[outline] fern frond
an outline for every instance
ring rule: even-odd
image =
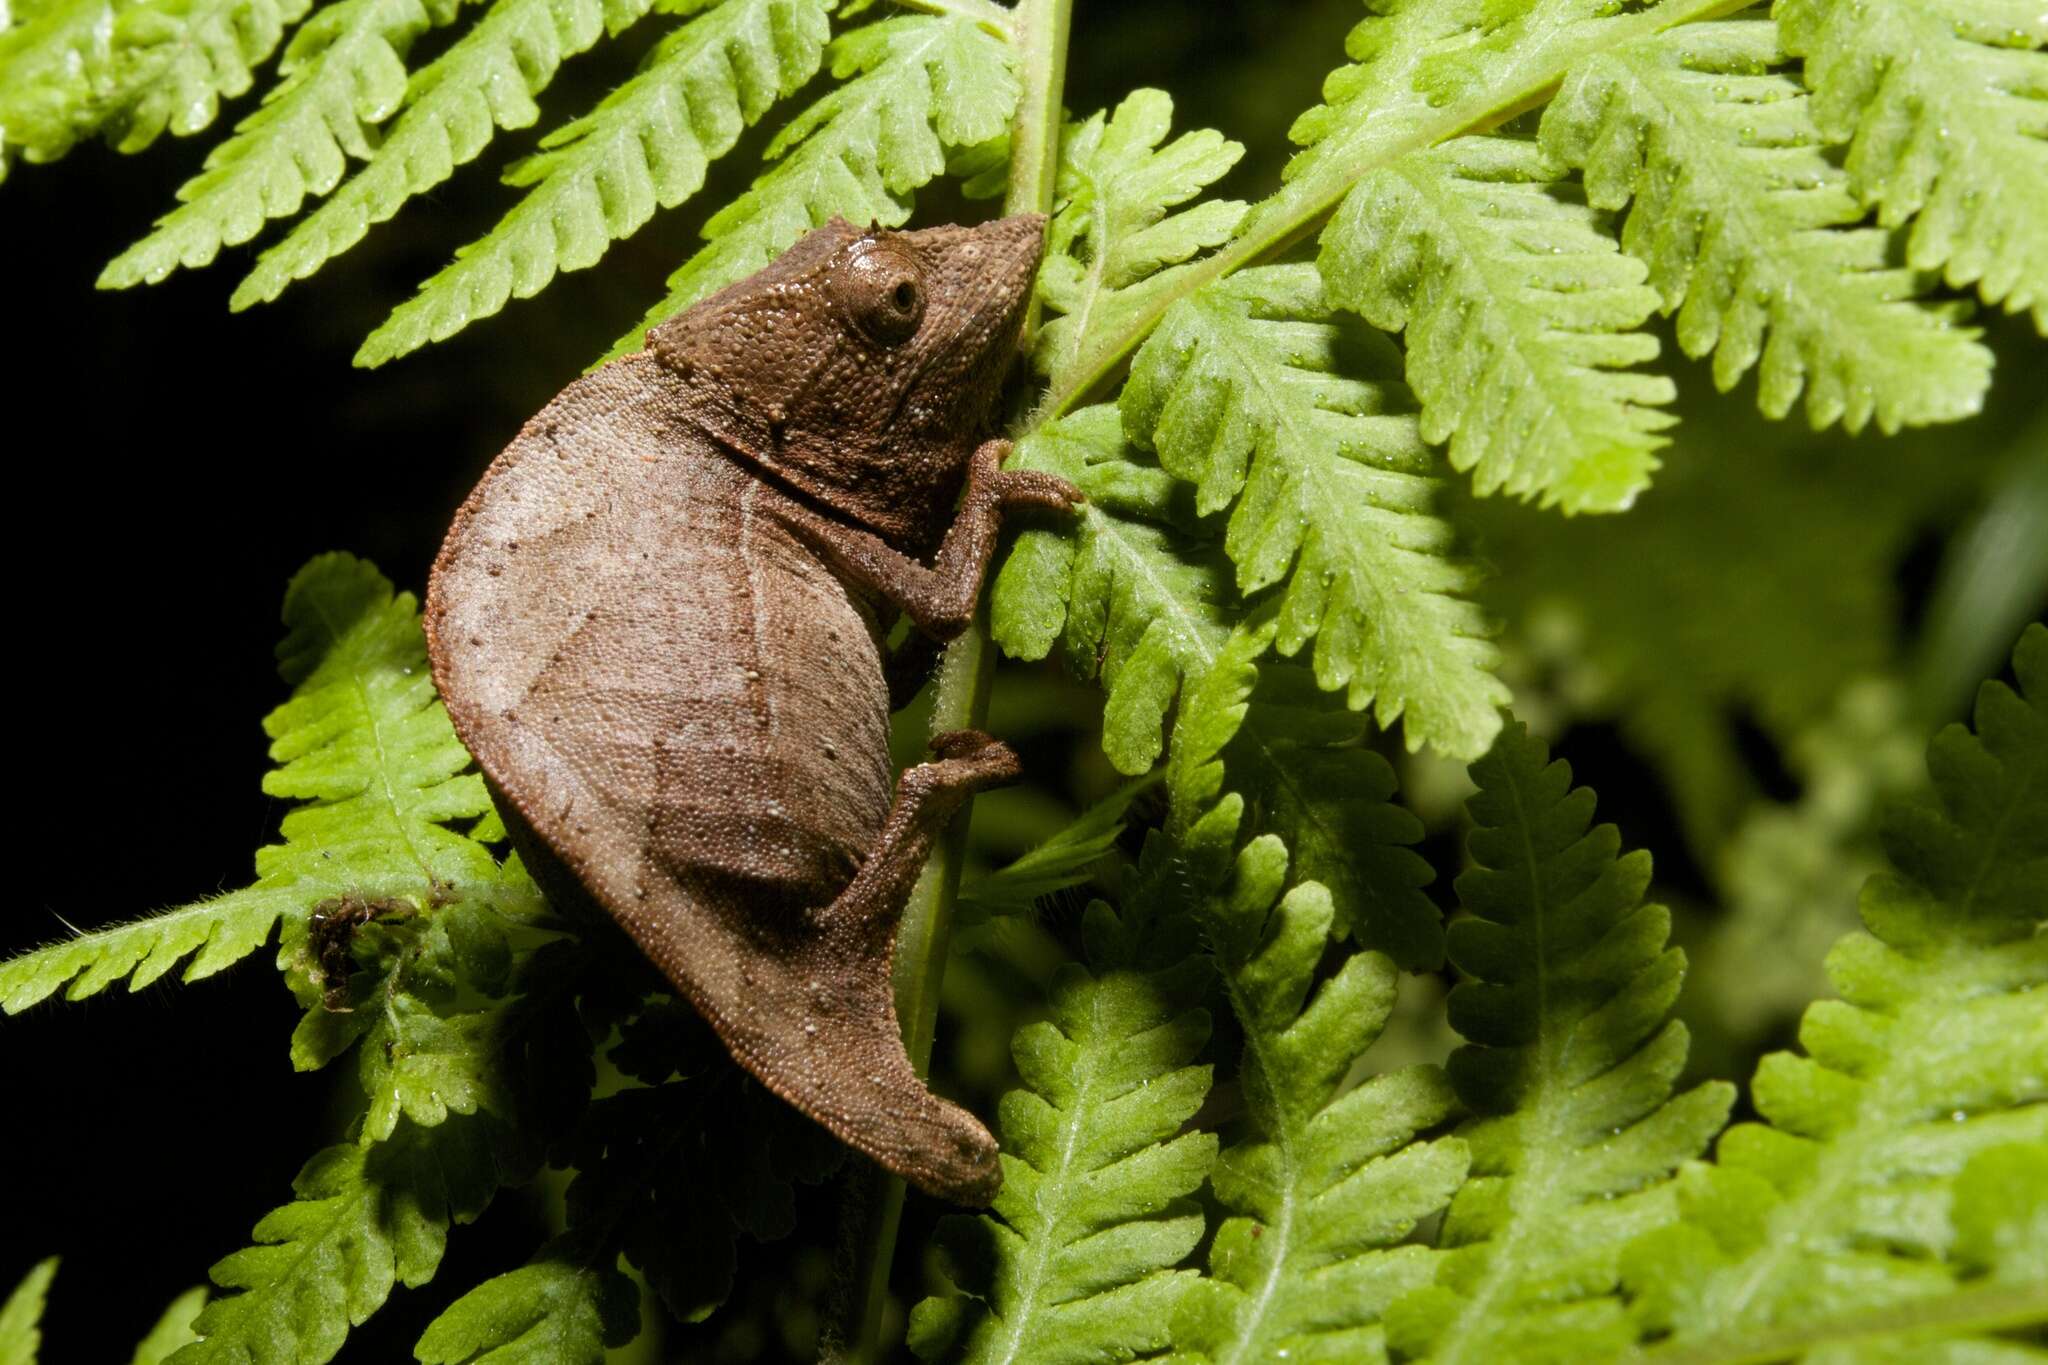
[[[0,1363],[7,1365],[35,1365],[41,1342],[40,1321],[49,1288],[58,1265],[58,1258],[50,1257],[36,1264],[12,1290],[4,1304],[0,1304]]]
[[[1713,1082],[1673,1097],[1689,1044],[1684,1025],[1668,1018],[1683,972],[1683,955],[1667,945],[1669,912],[1639,902],[1651,874],[1647,853],[1618,856],[1619,837],[1612,825],[1591,826],[1594,797],[1516,723],[1472,770],[1470,866],[1456,881],[1467,916],[1450,925],[1449,956],[1468,977],[1449,996],[1450,1021],[1470,1042],[1453,1055],[1448,1068],[1460,1098],[1479,1115],[1457,1130],[1472,1151],[1473,1178],[1454,1199],[1438,1242],[1446,1254],[1434,1282],[1389,1310],[1389,1335],[1410,1357],[1438,1362],[1608,1358],[1635,1341],[1617,1292],[1623,1250],[1633,1236],[1673,1219],[1676,1200],[1668,1176],[1719,1132],[1733,1098],[1732,1087]]]
[[[1290,656],[1313,639],[1316,679],[1326,689],[1346,688],[1354,710],[1373,705],[1383,727],[1405,714],[1407,743],[1461,756],[1482,751],[1496,729],[1505,691],[1490,671],[1495,656],[1478,610],[1461,596],[1476,583],[1472,570],[1448,557],[1452,530],[1432,512],[1440,481],[1403,387],[1384,376],[1399,364],[1382,342],[1335,324],[1313,265],[1245,270],[1175,304],[1135,360],[1120,402],[1126,430],[1137,444],[1156,449],[1163,468],[1196,484],[1197,509],[1207,514],[1231,506],[1225,545],[1245,594],[1285,581],[1277,640]]]
[[[1914,269],[1941,270],[1951,285],[1976,287],[1985,301],[2016,313],[2031,307],[2037,328],[2048,334],[2048,51],[2048,14],[2023,3],[1972,5],[1888,0],[1858,10],[1806,0],[1784,0],[1772,9],[1787,54],[1805,59],[1805,83],[1813,93],[1813,120],[1830,142],[1849,142],[1846,166],[1852,188],[1888,228],[1912,221],[1905,256]]]
[[[744,130],[816,74],[825,49],[832,0],[728,0],[665,38],[646,58],[639,72],[587,114],[548,134],[537,153],[512,166],[506,182],[527,189],[523,198],[487,235],[459,251],[456,260],[429,280],[362,344],[356,363],[377,366],[501,310],[509,299],[532,297],[560,272],[593,266],[613,242],[637,232],[658,208],[677,205],[701,189],[709,164],[729,151]],[[237,295],[238,304],[275,295],[290,274],[305,274],[331,251],[316,235],[330,207],[337,230],[348,230],[355,213],[341,206],[353,183],[269,254]],[[466,86],[444,82],[430,109],[464,96]],[[393,161],[389,176],[412,175],[407,160]],[[383,164],[383,153],[356,181],[364,181]],[[386,147],[405,138],[403,121]],[[611,5],[639,5],[642,0],[606,0]]]
[[[606,31],[616,35],[645,15],[652,0],[497,0],[446,52],[411,75],[400,114],[367,162],[280,242],[266,250],[232,296],[230,307],[239,310],[277,297],[293,280],[303,279],[362,239],[371,225],[391,218],[407,200],[441,183],[483,150],[497,130],[529,127],[540,115],[533,97],[546,88],[564,60],[591,47]]]
[[[1671,416],[1659,410],[1676,392],[1669,379],[1628,368],[1655,359],[1658,342],[1639,328],[1659,304],[1641,263],[1621,253],[1595,213],[1563,190],[1563,170],[1531,143],[1503,137],[1466,137],[1403,158],[1359,180],[1322,236],[1318,264],[1330,298],[1387,332],[1406,331],[1406,380],[1420,397],[1423,438],[1448,443],[1452,467],[1472,472],[1477,493],[1500,490],[1572,512],[1621,510],[1646,486]]]
[[[1328,890],[1333,907],[1332,933],[1388,954],[1403,969],[1428,972],[1442,966],[1444,948],[1441,912],[1424,890],[1435,874],[1414,848],[1425,835],[1421,821],[1393,800],[1397,781],[1391,764],[1365,745],[1370,727],[1365,719],[1332,706],[1305,668],[1268,659],[1260,663],[1257,689],[1251,694],[1240,728],[1223,752],[1229,783],[1253,805],[1253,825],[1274,829],[1288,845],[1295,880],[1317,882]]]
[[[339,1352],[350,1328],[380,1308],[398,1282],[414,1288],[430,1280],[443,1256],[449,1222],[469,1222],[479,1214],[497,1185],[486,1125],[471,1120],[425,1129],[408,1126],[387,1142],[368,1148],[351,1143],[325,1148],[309,1161],[292,1183],[296,1199],[265,1216],[254,1228],[255,1244],[222,1260],[210,1270],[216,1284],[238,1292],[212,1300],[192,1324],[198,1339],[170,1356],[170,1365],[238,1365],[250,1361],[326,1361]]]
[[[404,56],[420,32],[452,21],[460,0],[334,0],[296,30],[279,67],[281,79],[259,108],[209,153],[202,172],[178,189],[179,206],[158,221],[153,231],[108,263],[96,283],[107,289],[159,282],[180,267],[197,268],[213,262],[221,248],[251,240],[270,219],[297,214],[308,195],[324,195],[341,180],[349,157],[369,158],[376,127],[397,111],[406,93]]]
[[[196,951],[182,978],[197,981],[262,947],[281,915],[301,924],[317,903],[334,898],[405,899],[418,906],[447,896],[451,888],[487,887],[499,876],[488,850],[447,826],[488,812],[490,801],[433,693],[414,598],[398,594],[372,566],[338,553],[313,560],[291,583],[283,611],[289,634],[279,648],[280,668],[295,695],[264,720],[276,766],[262,781],[268,795],[300,801],[282,820],[284,842],[258,851],[254,886],[158,916],[84,935],[0,963],[0,1011],[18,1012],[68,985],[67,999],[83,999],[126,977],[137,990],[162,976]]]
[[[2015,1144],[2048,1142],[2048,858],[2048,628],[2033,625],[2013,656],[2020,692],[1993,681],[1978,693],[1975,734],[1957,724],[1937,735],[1927,754],[1937,800],[1896,810],[1883,838],[1896,873],[1873,876],[1862,894],[1863,931],[1843,937],[1828,957],[1829,976],[1843,998],[1809,1007],[1799,1035],[1806,1054],[1772,1053],[1758,1067],[1752,1094],[1764,1122],[1739,1124],[1721,1138],[1716,1163],[1687,1171],[1685,1220],[1634,1245],[1629,1278],[1647,1324],[1682,1344],[1719,1340],[1937,1300],[1974,1275],[1983,1256],[1982,1219],[1955,1185],[1970,1163]],[[2010,1205],[2023,1191],[2008,1187],[1997,1196]]]
[[[1117,326],[1175,288],[1189,259],[1228,240],[1246,211],[1240,200],[1209,200],[1181,209],[1232,168],[1243,154],[1242,146],[1209,129],[1186,133],[1162,147],[1171,125],[1172,100],[1163,90],[1138,89],[1108,115],[1100,113],[1067,129],[1061,144],[1057,194],[1062,203],[1049,226],[1038,286],[1041,300],[1055,313],[1040,330],[1034,351],[1036,367],[1055,386],[1066,380],[1083,338],[1094,328]]]
[[[180,136],[198,132],[215,120],[221,100],[243,94],[253,81],[252,68],[266,59],[289,27],[305,16],[311,0],[141,0],[113,5],[103,0],[58,0],[38,8],[21,26],[0,35],[0,178],[15,151],[36,163],[58,159],[82,138],[100,132],[122,152],[136,152],[150,145],[166,128]]]
[[[1146,772],[1161,754],[1163,721],[1185,677],[1211,667],[1231,627],[1229,572],[1217,554],[1169,528],[1194,521],[1182,486],[1158,467],[1137,462],[1123,438],[1120,414],[1113,405],[1097,405],[1036,429],[1017,445],[1008,466],[1056,473],[1079,485],[1089,497],[1069,527],[1025,529],[997,576],[990,593],[992,635],[1013,658],[1042,659],[1057,642],[1077,674],[1100,679],[1108,693],[1101,744],[1113,764],[1126,775]]]
[[[1428,1066],[1377,1076],[1347,1090],[1345,1077],[1387,1022],[1399,973],[1381,953],[1356,952],[1328,979],[1316,980],[1334,916],[1328,893],[1316,883],[1299,883],[1285,892],[1288,853],[1278,839],[1264,835],[1239,852],[1229,888],[1201,911],[1245,1039],[1242,1083],[1253,1132],[1222,1153],[1211,1181],[1227,1214],[1209,1255],[1209,1276],[1174,1323],[1175,1347],[1216,1364],[1284,1359],[1385,1360],[1380,1316],[1388,1304],[1429,1281],[1436,1255],[1424,1247],[1399,1245],[1421,1220],[1442,1209],[1465,1176],[1468,1154],[1458,1139],[1417,1140],[1449,1116],[1456,1102],[1441,1071]]]
[[[603,1365],[607,1347],[625,1346],[639,1329],[638,1292],[632,1281],[608,1262],[598,1264],[558,1242],[544,1248],[532,1263],[483,1282],[452,1303],[424,1331],[413,1353],[421,1365]]]
[[[709,220],[703,231],[708,243],[668,279],[668,294],[634,331],[614,345],[613,356],[642,348],[645,331],[714,291],[757,270],[804,233],[838,216],[853,222],[900,226],[910,216],[912,192],[946,170],[948,151],[975,147],[1005,132],[1020,90],[1008,46],[971,18],[951,14],[889,18],[839,36],[827,51],[833,77],[844,82],[798,116],[775,137],[765,156],[776,164]]]
[[[1217,1150],[1214,1134],[1182,1131],[1208,1092],[1211,1068],[1192,1062],[1209,1035],[1209,1016],[1197,1007],[1207,974],[1201,959],[1185,955],[1165,966],[1099,901],[1083,923],[1090,965],[1068,964],[1052,984],[1051,1019],[1020,1029],[1012,1046],[1024,1088],[1007,1093],[1001,1104],[1003,1186],[988,1217],[947,1219],[939,1236],[975,1309],[957,1300],[927,1299],[912,1316],[913,1347],[930,1359],[965,1329],[964,1344],[947,1358],[974,1362],[1038,1362],[1122,1359],[1163,1348],[1171,1315],[1194,1277],[1175,1267],[1204,1235],[1203,1215],[1192,1201]]]
[[[1713,356],[1714,381],[1725,392],[1758,365],[1758,406],[1773,418],[1786,415],[1804,390],[1808,419],[1817,428],[1839,421],[1854,432],[1874,418],[1881,429],[1957,419],[1980,409],[1992,358],[1950,306],[1923,303],[1929,280],[1889,264],[1886,232],[1853,226],[1865,213],[1843,173],[1829,161],[1807,97],[1793,80],[1770,69],[1779,59],[1775,26],[1761,20],[1697,24],[1601,53],[1575,69],[1542,117],[1541,142],[1556,157],[1583,170],[1588,199],[1615,212],[1633,202],[1622,233],[1623,249],[1649,265],[1651,283],[1675,311],[1678,343],[1692,357]]]

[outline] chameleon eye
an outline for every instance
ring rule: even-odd
[[[911,256],[884,243],[874,241],[848,259],[839,274],[835,290],[852,321],[871,339],[886,345],[898,345],[916,334],[925,313],[925,295],[919,266]]]

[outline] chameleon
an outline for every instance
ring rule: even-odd
[[[931,1093],[911,1067],[895,1014],[891,973],[896,924],[937,835],[969,795],[1018,776],[1019,759],[1005,744],[971,729],[933,737],[930,758],[891,780],[888,721],[942,643],[968,627],[1004,516],[1020,508],[1069,513],[1082,497],[1065,479],[1003,466],[1011,446],[993,435],[1001,387],[1016,358],[1045,228],[1041,215],[1017,215],[982,224],[896,231],[832,220],[762,268],[647,332],[647,346],[576,379],[519,430],[458,511],[430,575],[425,624],[433,673],[453,725],[490,786],[522,860],[551,901],[607,914],[711,1025],[735,1059],[777,1095],[913,1186],[961,1204],[987,1205],[1002,1182],[995,1138],[973,1115]],[[886,643],[900,615],[914,628],[893,658]]]

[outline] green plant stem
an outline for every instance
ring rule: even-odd
[[[1050,213],[1053,207],[1072,0],[1020,0],[1010,19],[1022,88],[1014,121],[1006,213]],[[963,808],[937,846],[907,904],[898,929],[895,960],[896,1008],[912,1064],[920,1076],[928,1073],[954,909],[963,867],[971,803]],[[856,1282],[861,1296],[856,1326],[843,1359],[861,1365],[883,1359],[882,1331],[889,1275],[906,1190],[900,1178],[869,1181],[863,1196],[870,1200]],[[981,612],[972,626],[946,650],[938,672],[931,733],[982,727],[993,680],[994,650]],[[1025,351],[1038,321],[1035,300],[1026,321]]]

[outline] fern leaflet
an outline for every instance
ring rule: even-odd
[[[1844,174],[1829,163],[1807,99],[1792,80],[1769,69],[1778,58],[1776,28],[1765,20],[1692,25],[1605,52],[1576,68],[1543,116],[1541,139],[1547,151],[1582,170],[1589,200],[1616,212],[1634,200],[1621,236],[1624,250],[1646,262],[1667,310],[1675,309],[1678,342],[1689,356],[1713,355],[1715,383],[1725,392],[1758,365],[1760,408],[1772,418],[1785,416],[1804,389],[1808,417],[1816,429],[1839,420],[1853,432],[1874,418],[1882,430],[1959,418],[1978,411],[1989,377],[1991,354],[1955,321],[1955,308],[1917,302],[1928,281],[1887,264],[1887,233],[1853,226],[1864,214]]]
[[[1570,512],[1620,510],[1646,485],[1671,417],[1657,409],[1675,394],[1670,380],[1626,368],[1655,358],[1657,340],[1638,329],[1658,305],[1640,262],[1620,253],[1591,210],[1560,192],[1561,171],[1532,144],[1509,138],[1468,137],[1404,157],[1360,180],[1323,234],[1319,266],[1331,298],[1387,332],[1406,330],[1406,378],[1422,401],[1421,432],[1430,442],[1448,441],[1452,467],[1473,472],[1476,491],[1538,498]]]
[[[1138,462],[1123,440],[1120,415],[1112,405],[1097,405],[1041,427],[1020,442],[1008,466],[1056,473],[1081,486],[1089,500],[1065,529],[1031,528],[1021,533],[990,591],[992,634],[1012,657],[1043,659],[1057,642],[1078,674],[1100,678],[1107,691],[1102,743],[1113,764],[1126,775],[1146,772],[1162,751],[1162,723],[1185,677],[1210,667],[1230,630],[1232,594],[1225,564],[1184,533],[1194,520],[1183,486],[1156,466]]]
[[[1975,734],[1956,724],[1937,736],[1927,753],[1937,801],[1897,809],[1883,832],[1895,873],[1874,875],[1862,894],[1863,931],[1842,937],[1828,957],[1829,976],[1844,998],[1810,1006],[1799,1034],[1807,1054],[1773,1053],[1759,1065],[1752,1091],[1763,1122],[1739,1124],[1722,1136],[1715,1164],[1690,1167],[1683,1185],[1686,1220],[1635,1243],[1629,1277],[1647,1324],[1681,1344],[1742,1340],[1762,1331],[1836,1320],[1857,1336],[1859,1315],[1936,1300],[2006,1254],[1958,1178],[1975,1161],[2006,1162],[2017,1144],[2048,1144],[2048,941],[2039,930],[2048,913],[2048,629],[2034,624],[2014,652],[2019,693],[1993,681],[1978,694]],[[2021,1275],[2048,1254],[2023,1219],[2009,1272]],[[2026,1185],[2004,1185],[1993,1200],[2024,1210]],[[2037,1175],[2032,1220],[2048,1219]]]
[[[912,192],[947,169],[947,153],[977,146],[1004,133],[1020,90],[1006,44],[968,17],[951,14],[889,18],[839,36],[828,50],[832,75],[843,83],[786,125],[765,152],[776,164],[704,226],[707,244],[668,280],[669,294],[634,331],[614,345],[613,356],[641,348],[645,331],[721,287],[756,271],[801,235],[837,216],[857,223],[902,224],[909,218]]]
[[[12,1290],[4,1304],[0,1304],[0,1365],[34,1365],[41,1345],[40,1321],[49,1288],[58,1264],[57,1258],[51,1257],[35,1265]]]
[[[1165,1345],[1167,1324],[1193,1276],[1173,1269],[1203,1237],[1203,1216],[1192,1200],[1215,1155],[1214,1135],[1181,1131],[1209,1091],[1210,1068],[1191,1064],[1208,1035],[1209,1019],[1196,1005],[1207,974],[1183,937],[1180,952],[1162,954],[1138,926],[1153,923],[1138,911],[1122,922],[1100,901],[1089,908],[1084,928],[1090,967],[1068,964],[1052,984],[1052,1019],[1019,1030],[1013,1052],[1025,1087],[1005,1095],[1001,1107],[1003,1183],[990,1216],[948,1218],[939,1236],[970,1300],[925,1300],[913,1316],[912,1344],[921,1356],[936,1357],[964,1329],[965,1341],[954,1358],[972,1362],[1081,1361],[1156,1351]],[[1173,893],[1155,884],[1140,897]]]
[[[308,195],[324,195],[342,179],[348,157],[369,158],[375,128],[398,110],[407,89],[403,56],[421,32],[453,20],[460,0],[334,0],[297,30],[280,64],[281,81],[267,93],[262,105],[210,152],[201,173],[178,189],[179,206],[158,221],[154,230],[110,262],[98,278],[99,288],[120,288],[161,281],[178,268],[208,265],[222,248],[251,240],[269,219],[296,215]]]
[[[1332,898],[1332,934],[1353,936],[1360,946],[1382,951],[1407,970],[1434,970],[1443,963],[1443,931],[1440,911],[1423,889],[1433,878],[1432,868],[1412,847],[1424,837],[1421,822],[1393,800],[1397,781],[1391,764],[1365,745],[1370,727],[1363,718],[1334,707],[1304,668],[1265,658],[1239,728],[1223,753],[1230,784],[1254,803],[1254,823],[1276,830],[1288,845],[1293,879],[1321,883]]]
[[[245,93],[252,82],[252,68],[268,58],[287,28],[305,16],[310,0],[139,0],[111,6],[103,0],[59,0],[41,7],[21,26],[0,36],[0,179],[15,150],[38,162],[60,158],[81,138],[100,132],[122,152],[136,152],[150,145],[166,128],[181,136],[201,131],[216,119],[220,100]]]
[[[1672,1097],[1689,1046],[1686,1029],[1668,1017],[1683,971],[1683,954],[1667,946],[1669,912],[1639,903],[1651,873],[1647,853],[1617,857],[1619,838],[1612,825],[1592,827],[1593,793],[1571,788],[1569,769],[1516,724],[1472,770],[1470,865],[1456,883],[1469,917],[1453,922],[1447,935],[1451,958],[1469,977],[1450,994],[1450,1021],[1470,1042],[1453,1055],[1448,1069],[1461,1099],[1479,1115],[1457,1130],[1471,1148],[1473,1176],[1453,1201],[1438,1243],[1446,1251],[1435,1280],[1389,1310],[1389,1336],[1409,1357],[1437,1362],[1609,1358],[1635,1340],[1616,1290],[1628,1239],[1675,1216],[1670,1174],[1718,1133],[1733,1098],[1732,1087],[1712,1082]]]
[[[339,1351],[352,1324],[360,1323],[380,1307],[398,1282],[413,1288],[430,1280],[442,1257],[449,1222],[468,1222],[479,1214],[498,1184],[485,1125],[473,1119],[428,1129],[406,1126],[389,1141],[367,1148],[351,1143],[329,1147],[313,1156],[292,1183],[296,1199],[265,1216],[254,1228],[256,1244],[215,1264],[210,1275],[222,1288],[243,1290],[212,1300],[192,1324],[197,1339],[169,1357],[170,1365],[208,1365],[212,1362],[327,1361]]]
[[[414,1350],[420,1365],[603,1365],[607,1347],[624,1346],[639,1328],[638,1293],[631,1280],[607,1262],[578,1255],[574,1248],[559,1242],[543,1248],[531,1264],[482,1282],[453,1303],[426,1328]]]
[[[263,779],[267,794],[302,801],[282,821],[284,842],[258,851],[254,886],[151,918],[83,935],[0,963],[0,1009],[17,1013],[68,984],[67,999],[83,999],[126,977],[135,990],[164,975],[197,950],[183,975],[190,982],[218,971],[261,947],[282,915],[302,945],[305,919],[319,903],[336,898],[402,899],[421,907],[461,889],[489,886],[499,875],[486,848],[448,828],[448,822],[481,816],[491,804],[433,693],[414,599],[398,595],[376,569],[348,555],[329,555],[315,560],[292,581],[283,612],[290,633],[279,648],[280,666],[295,695],[264,721],[277,767]]]
[[[1913,220],[1906,258],[1916,269],[1943,270],[1950,284],[1977,287],[1985,301],[2017,312],[2032,307],[2036,327],[2048,334],[2048,51],[2048,14],[2024,3],[1968,4],[1885,1],[1856,10],[1804,0],[1784,0],[1773,8],[1786,52],[1804,58],[1816,125],[1831,142],[1850,142],[1846,168],[1853,189],[1888,228]]]
[[[532,96],[545,89],[564,60],[591,47],[606,30],[616,34],[645,15],[650,0],[497,0],[449,49],[410,77],[402,111],[368,160],[282,241],[266,250],[230,299],[233,309],[276,298],[294,279],[303,279],[360,240],[371,225],[389,219],[411,198],[442,182],[482,151],[497,130],[529,127],[540,115]]]
[[[168,1306],[142,1342],[138,1344],[129,1365],[162,1365],[178,1349],[197,1340],[194,1324],[197,1316],[208,1301],[208,1290],[202,1286],[195,1286],[179,1296]]]
[[[1067,129],[1061,145],[1058,192],[1062,204],[1049,227],[1039,282],[1040,299],[1054,312],[1039,333],[1033,357],[1038,368],[1055,386],[1067,379],[1084,338],[1095,328],[1117,326],[1176,288],[1190,258],[1229,239],[1246,209],[1235,200],[1211,200],[1180,209],[1230,170],[1244,148],[1209,129],[1187,133],[1161,147],[1171,125],[1172,101],[1165,92],[1142,88],[1128,96],[1111,115],[1099,114]]]
[[[1495,655],[1478,611],[1460,595],[1475,586],[1471,569],[1447,557],[1452,530],[1432,512],[1440,484],[1432,452],[1421,440],[1405,388],[1383,377],[1399,365],[1384,343],[1333,322],[1315,267],[1300,264],[1243,271],[1176,304],[1138,355],[1120,402],[1126,429],[1138,444],[1154,448],[1167,471],[1196,483],[1197,506],[1204,514],[1233,506],[1225,541],[1242,592],[1253,593],[1284,580],[1277,641],[1290,656],[1313,638],[1315,675],[1325,689],[1347,688],[1354,710],[1373,704],[1383,727],[1407,714],[1407,743],[1461,756],[1482,751],[1497,728],[1505,690],[1490,672]]]
[[[502,310],[508,299],[532,297],[560,271],[593,266],[614,241],[634,234],[658,208],[677,205],[701,189],[709,164],[729,151],[743,130],[816,74],[825,49],[831,0],[729,0],[663,39],[635,75],[589,113],[549,133],[538,152],[509,169],[507,182],[527,189],[523,198],[487,235],[466,247],[362,343],[356,363],[377,366]],[[302,274],[321,258],[292,252],[326,251],[314,234],[329,205],[265,257],[236,300],[274,296],[288,274]],[[344,228],[354,219],[334,206],[334,222]],[[641,0],[608,0],[613,6],[638,4]],[[403,160],[393,163],[393,174],[407,172]],[[270,276],[263,272],[273,256],[279,258]]]
[[[1343,1083],[1356,1058],[1378,1037],[1392,1004],[1397,973],[1388,959],[1377,953],[1355,953],[1326,981],[1315,980],[1333,917],[1330,897],[1317,883],[1299,883],[1282,895],[1288,868],[1285,847],[1264,835],[1240,852],[1228,891],[1207,903],[1205,918],[1245,1040],[1243,1084],[1253,1132],[1223,1152],[1211,1182],[1227,1213],[1209,1255],[1209,1276],[1175,1321],[1175,1344],[1183,1353],[1218,1363],[1280,1359],[1385,1360],[1378,1318],[1388,1303],[1429,1280],[1434,1253],[1400,1243],[1420,1220],[1442,1208],[1464,1176],[1468,1154],[1458,1140],[1416,1141],[1418,1133],[1445,1120],[1454,1101],[1441,1072],[1430,1066],[1375,1077],[1347,1090]]]

